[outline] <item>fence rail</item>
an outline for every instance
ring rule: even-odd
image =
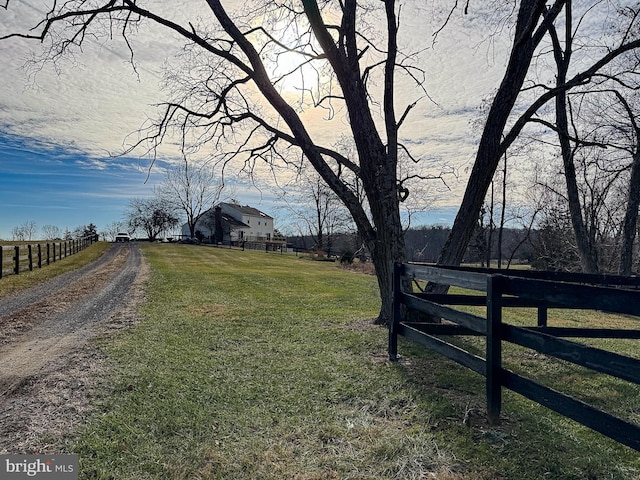
[[[608,375],[640,385],[640,360],[571,341],[564,338],[611,338],[640,339],[640,329],[574,328],[547,326],[547,308],[595,310],[640,317],[640,278],[599,275],[587,275],[516,271],[438,267],[397,263],[394,268],[394,315],[389,327],[389,356],[392,361],[398,358],[398,336],[402,336],[451,359],[486,378],[487,411],[491,422],[498,423],[502,404],[502,387],[507,388],[636,450],[640,451],[640,427],[567,395],[503,368],[502,343],[508,342]],[[451,295],[408,291],[407,280],[433,282],[479,291],[482,295]],[[521,327],[504,323],[502,314],[505,307],[533,307],[538,309],[537,326]],[[486,337],[485,358],[478,356],[441,338],[449,335],[472,335]],[[401,316],[403,308],[443,319],[442,323],[403,320],[413,315]],[[486,305],[486,318],[454,309],[450,305]]]
[[[0,246],[0,279],[8,275],[15,275],[51,264],[83,250],[96,241],[95,236],[88,236],[83,238],[57,242],[35,243],[22,244],[7,246]]]

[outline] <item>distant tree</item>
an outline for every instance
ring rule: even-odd
[[[154,241],[160,234],[169,230],[179,225],[180,220],[176,212],[175,206],[158,195],[148,198],[134,198],[129,203],[127,214],[128,223],[130,233],[138,230],[142,230],[150,241]]]
[[[409,260],[416,261],[434,263],[437,259],[438,255],[448,236],[450,228],[440,225],[434,226],[425,226],[408,229],[405,233],[405,240],[407,247],[407,255]]]
[[[185,158],[182,164],[174,166],[168,169],[160,189],[160,194],[170,203],[185,214],[190,233],[190,237],[194,238],[196,225],[204,213],[211,208],[219,201],[224,185],[222,181],[217,178],[215,171],[212,167],[206,164],[202,165],[195,165]]]
[[[90,225],[85,226],[83,231],[82,232],[82,238],[86,238],[89,237],[93,238],[94,242],[98,240],[98,227],[97,227],[92,223],[88,224]]]
[[[76,227],[71,233],[71,238],[76,239],[82,238],[83,236],[84,231],[86,227],[85,225],[83,225]]]
[[[287,208],[291,213],[294,219],[288,223],[297,224],[299,233],[302,237],[307,236],[311,239],[311,248],[330,254],[333,244],[334,236],[339,233],[343,233],[350,229],[352,223],[349,214],[336,194],[332,191],[314,170],[304,170],[296,177],[295,186],[287,188]]]
[[[561,202],[546,206],[538,228],[532,240],[534,251],[534,258],[530,265],[534,268],[540,270],[578,272],[582,270],[579,250],[576,244],[570,213]]]
[[[37,229],[35,221],[27,221],[22,224],[12,229],[12,236],[14,241],[31,241]]]
[[[72,237],[76,239],[84,238],[89,237],[94,237],[94,238],[98,236],[96,224],[91,223],[88,225],[81,225],[77,227],[73,232]]]
[[[42,227],[43,237],[46,240],[50,240],[59,239],[62,237],[62,233],[59,227],[58,227],[54,225],[45,225]]]
[[[12,228],[12,240],[15,241],[26,241],[25,232],[21,227],[22,226],[17,226]]]

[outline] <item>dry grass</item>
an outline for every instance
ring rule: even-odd
[[[346,263],[340,264],[340,267],[348,271],[370,275],[375,275],[375,268],[372,262],[362,262],[356,259],[351,263]]]

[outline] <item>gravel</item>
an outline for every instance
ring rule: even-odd
[[[0,300],[0,454],[64,453],[67,441],[92,412],[91,396],[105,367],[105,357],[92,341],[99,337],[133,325],[137,320],[136,308],[144,299],[144,283],[149,272],[136,243],[113,245],[100,259],[78,270],[61,275],[30,289]]]

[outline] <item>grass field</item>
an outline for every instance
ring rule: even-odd
[[[141,309],[142,320],[131,330],[100,341],[111,366],[94,395],[95,413],[68,449],[80,455],[82,479],[90,479],[450,479],[640,479],[640,461],[638,453],[506,391],[502,426],[490,428],[484,418],[483,378],[418,347],[401,342],[402,361],[392,364],[386,358],[387,330],[371,324],[379,306],[375,277],[345,271],[333,264],[258,252],[243,252],[192,246],[149,244],[141,246],[152,270],[145,303]],[[638,389],[624,389],[589,376],[589,392],[607,388],[614,408],[638,416]],[[539,374],[565,383],[578,382],[575,372],[564,380],[561,367],[544,359]],[[512,351],[510,361],[530,369],[534,359],[522,352]],[[566,322],[582,321],[567,314]],[[622,348],[637,351],[637,343]]]

